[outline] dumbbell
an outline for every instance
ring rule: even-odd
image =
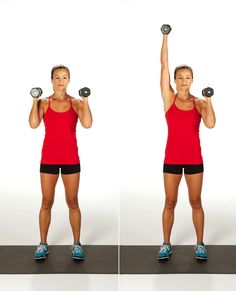
[[[171,32],[171,26],[167,24],[163,24],[161,28],[161,32],[164,34],[168,34],[167,35]]]
[[[214,91],[211,87],[207,87],[208,88],[204,88],[202,91],[202,95],[205,97],[210,97],[214,95]]]
[[[30,93],[33,98],[39,98],[42,94],[43,92],[41,88],[39,87],[35,87],[31,89]]]
[[[82,88],[78,91],[80,96],[83,97],[87,97],[91,94],[91,90],[87,87],[83,87],[85,88]]]

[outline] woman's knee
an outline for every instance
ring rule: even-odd
[[[165,203],[165,208],[169,209],[170,210],[174,209],[177,203],[177,199],[174,199],[166,198]]]
[[[53,199],[49,199],[44,197],[42,200],[42,208],[48,210],[52,208],[54,201]]]
[[[201,198],[197,198],[199,199],[190,199],[190,204],[193,209],[201,209],[202,207]]]
[[[77,209],[79,207],[78,204],[78,199],[76,198],[72,199],[67,199],[67,204],[70,209]]]

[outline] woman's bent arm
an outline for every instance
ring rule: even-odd
[[[41,99],[39,101],[37,98],[33,98],[33,104],[30,112],[29,119],[29,123],[31,128],[36,128],[40,125],[43,115],[43,111]]]
[[[92,116],[90,108],[88,102],[88,98],[83,98],[83,101],[79,100],[78,106],[78,110],[77,113],[82,126],[85,128],[90,128],[92,125]]]
[[[213,128],[215,125],[216,119],[212,104],[211,99],[206,97],[206,101],[204,101],[202,102],[201,115],[204,123],[207,128]]]

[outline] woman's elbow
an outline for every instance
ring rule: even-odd
[[[92,126],[92,121],[91,123],[87,123],[83,124],[83,127],[87,129],[91,128]]]
[[[207,123],[206,126],[208,129],[211,129],[215,127],[215,122],[211,122],[213,123]]]
[[[81,124],[83,128],[87,128],[85,129],[91,128],[93,121],[92,119],[87,119],[89,120],[81,120]]]
[[[29,120],[29,124],[32,129],[34,129],[38,127],[39,125],[39,123],[30,122]]]

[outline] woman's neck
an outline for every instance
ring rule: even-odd
[[[190,100],[191,98],[191,96],[189,92],[185,92],[181,91],[183,92],[179,91],[181,92],[177,92],[177,98],[184,100]]]
[[[53,99],[56,99],[61,101],[66,100],[67,100],[68,96],[66,92],[54,92],[54,94],[52,96]]]

